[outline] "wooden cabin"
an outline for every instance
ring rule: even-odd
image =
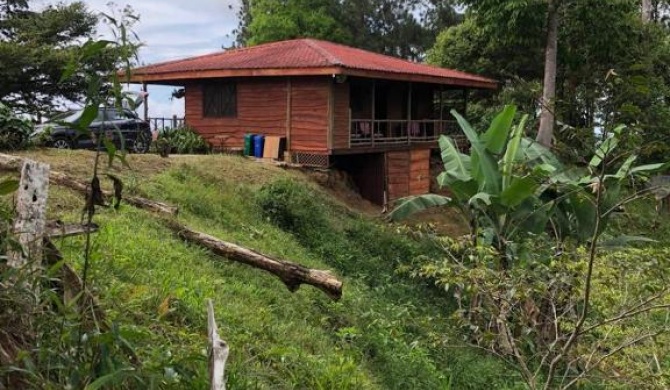
[[[290,161],[312,166],[335,167],[349,172],[365,198],[380,204],[410,195],[428,193],[430,184],[429,162],[431,149],[436,148],[439,135],[457,132],[457,126],[449,114],[450,109],[465,110],[468,89],[496,89],[496,81],[463,72],[420,64],[320,40],[298,39],[254,46],[142,67],[133,70],[132,82],[181,86],[185,89],[185,123],[212,143],[222,142],[224,147],[242,147],[244,134],[251,133],[286,137],[287,157]]]

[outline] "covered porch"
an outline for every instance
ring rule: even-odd
[[[442,134],[458,134],[458,125],[449,112],[453,109],[464,113],[467,105],[467,88],[436,84],[360,78],[351,78],[348,83],[349,90],[348,125],[348,148],[363,148],[418,144],[435,143]]]

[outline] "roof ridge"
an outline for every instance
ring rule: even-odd
[[[323,41],[321,41],[309,38],[304,39],[305,43],[315,50],[333,65],[339,66],[343,66],[345,65],[343,61],[323,47],[319,43]]]
[[[495,81],[493,79],[451,68],[447,68],[424,62],[420,62],[383,53],[369,51],[367,50],[334,42],[310,39],[316,43],[325,43],[329,45],[338,46],[347,50],[351,50],[364,53],[368,55],[373,54],[372,55],[389,59],[409,64],[428,67],[438,70],[444,70],[456,73],[469,78],[476,78],[491,81]],[[338,65],[348,68],[347,64],[342,61],[340,61]],[[323,50],[328,50],[324,48]]]

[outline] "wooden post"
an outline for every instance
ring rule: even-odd
[[[291,136],[292,118],[292,81],[289,76],[287,79],[287,93],[286,124],[286,144],[285,161],[292,162]]]
[[[462,112],[463,117],[467,119],[467,115],[468,97],[468,89],[464,88],[463,91],[463,114]]]
[[[408,104],[407,111],[408,109],[407,124],[407,141],[409,145],[411,139],[412,125],[411,120],[412,122],[412,83],[410,82],[408,86]]]
[[[373,79],[372,84],[372,105],[371,109],[372,117],[370,129],[371,133],[371,145],[374,146],[375,134],[376,130],[375,132],[376,108],[376,80]]]
[[[147,83],[143,81],[142,86],[142,90],[145,94],[144,99],[144,103],[143,114],[144,118],[143,118],[145,121],[148,120],[148,103],[149,105],[148,98],[148,92]]]
[[[215,317],[213,303],[211,299],[207,299],[208,323],[209,353],[209,362],[211,390],[225,390],[225,367],[229,352],[229,348],[226,342],[219,338]]]
[[[12,227],[12,232],[24,251],[9,250],[7,257],[7,263],[10,267],[19,268],[26,266],[29,260],[34,262],[37,269],[42,261],[42,241],[46,224],[47,200],[49,189],[49,165],[30,160],[25,160],[21,173],[21,179],[16,200],[16,218]]]
[[[444,119],[444,112],[443,114],[444,108],[444,85],[440,85],[439,97],[440,117],[439,115],[440,123],[442,123]]]
[[[328,84],[330,84],[328,94],[328,131],[327,146],[329,150],[333,150],[334,138],[335,116],[335,94],[334,89],[337,85],[334,80]]]

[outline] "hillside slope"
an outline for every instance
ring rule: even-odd
[[[137,353],[144,375],[157,377],[161,388],[205,388],[207,379],[205,299],[213,298],[221,335],[232,348],[227,371],[229,389],[446,389],[517,388],[517,379],[496,361],[463,347],[447,324],[450,303],[428,286],[422,286],[396,273],[399,266],[436,250],[427,243],[413,240],[393,228],[352,212],[303,174],[231,156],[177,156],[166,159],[148,156],[128,156],[132,170],[114,170],[125,181],[126,191],[180,205],[180,221],[214,236],[317,269],[330,269],[344,280],[344,297],[336,303],[321,292],[306,285],[291,294],[278,279],[259,270],[223,259],[175,238],[154,215],[125,205],[118,211],[102,208],[96,218],[102,229],[95,235],[90,281],[109,319],[118,324],[118,330]],[[27,156],[51,163],[53,168],[82,178],[89,177],[93,154],[88,151],[28,151]],[[77,222],[81,215],[82,199],[66,189],[51,187],[49,206],[51,218]],[[81,268],[83,248],[82,238],[68,238],[57,242],[68,261]]]

